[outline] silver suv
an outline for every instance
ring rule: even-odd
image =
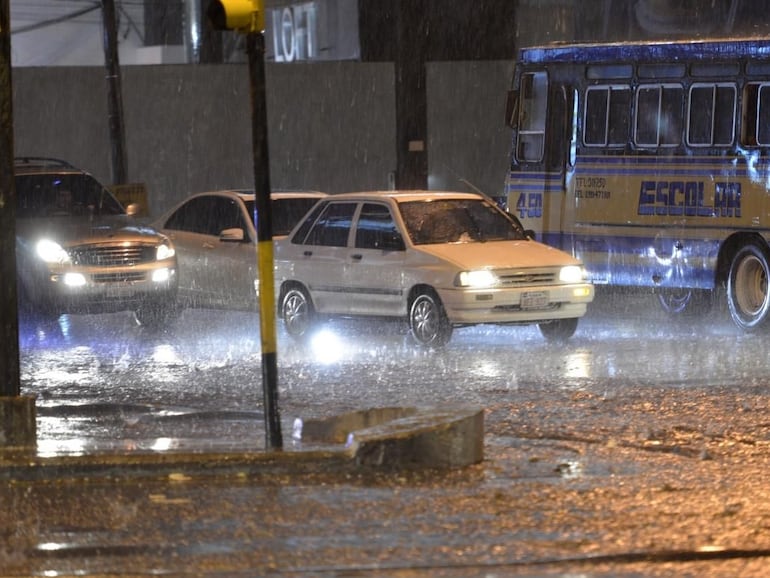
[[[17,201],[16,250],[20,305],[22,309],[47,316],[57,316],[63,313],[101,313],[132,310],[141,325],[161,326],[175,307],[177,285],[177,267],[175,249],[169,239],[155,230],[133,221],[134,205],[127,211],[113,195],[90,174],[58,159],[34,157],[15,158],[15,184]]]

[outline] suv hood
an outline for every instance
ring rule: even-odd
[[[22,219],[17,221],[16,230],[17,237],[30,241],[35,239],[46,238],[54,240],[64,246],[117,241],[127,241],[156,243],[165,237],[152,228],[138,224],[130,217],[126,215],[112,216],[92,219],[88,217],[66,218]]]

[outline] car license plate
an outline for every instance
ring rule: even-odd
[[[539,309],[547,307],[548,303],[548,292],[542,291],[535,292],[526,292],[522,294],[520,303],[522,309]]]

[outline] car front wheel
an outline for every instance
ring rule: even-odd
[[[281,304],[281,315],[286,331],[290,337],[300,340],[306,337],[314,324],[314,319],[315,315],[313,306],[307,293],[302,289],[298,287],[288,289],[284,295]]]
[[[179,316],[179,311],[175,304],[161,303],[145,303],[134,311],[134,316],[138,325],[154,331],[162,329]]]
[[[578,318],[571,318],[569,319],[559,319],[539,324],[539,328],[542,335],[550,342],[565,342],[574,334],[577,328],[578,322]]]
[[[453,330],[440,301],[436,295],[430,292],[426,292],[417,296],[410,307],[409,316],[409,324],[413,338],[422,346],[431,347],[442,347],[450,340]]]

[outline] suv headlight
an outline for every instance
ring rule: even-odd
[[[40,259],[47,263],[53,263],[62,264],[70,262],[70,255],[57,243],[47,239],[43,239],[38,242],[36,246],[36,253]]]
[[[559,280],[563,283],[573,284],[583,282],[585,278],[584,270],[582,266],[575,265],[571,265],[560,268]]]
[[[157,247],[156,252],[156,260],[161,261],[159,260],[164,260],[173,257],[175,254],[175,249],[167,244],[162,244]]]
[[[459,273],[455,280],[455,286],[461,287],[480,288],[486,288],[494,286],[498,284],[498,277],[492,272],[488,270],[476,270],[474,271],[464,271]]]

